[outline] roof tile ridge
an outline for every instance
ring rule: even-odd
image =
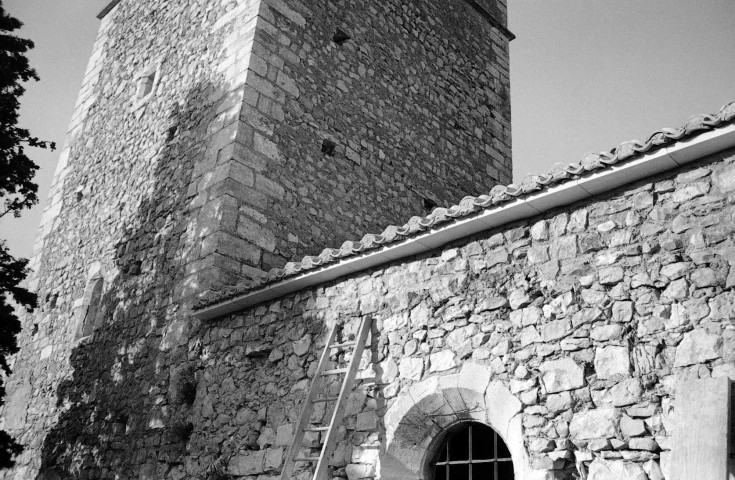
[[[234,285],[207,290],[196,300],[193,308],[196,310],[297,274],[328,265],[333,262],[390,244],[426,231],[441,223],[447,223],[480,211],[490,209],[557,184],[579,178],[591,172],[608,168],[619,163],[662,148],[681,140],[735,122],[735,100],[724,104],[716,114],[697,114],[689,117],[684,125],[678,128],[662,128],[649,135],[645,141],[634,140],[624,141],[608,152],[588,153],[575,163],[555,163],[546,174],[524,176],[520,183],[512,183],[508,185],[495,185],[488,194],[477,196],[465,196],[458,204],[447,207],[436,207],[426,216],[413,216],[402,226],[389,225],[379,234],[365,234],[360,241],[345,241],[339,249],[325,248],[318,256],[304,256],[300,262],[287,262],[283,268],[273,268],[266,275]]]

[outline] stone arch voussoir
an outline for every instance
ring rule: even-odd
[[[501,382],[492,380],[489,368],[469,361],[455,374],[428,378],[401,392],[384,416],[385,426],[385,449],[379,460],[378,477],[382,480],[424,480],[425,466],[431,445],[449,426],[466,421],[476,421],[491,426],[504,440],[512,454],[516,480],[536,480],[545,478],[546,472],[532,470],[523,440],[520,412],[521,404]]]

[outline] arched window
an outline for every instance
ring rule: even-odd
[[[510,452],[501,437],[491,428],[478,422],[471,423],[463,423],[449,430],[438,448],[430,465],[434,480],[513,480],[515,476]]]

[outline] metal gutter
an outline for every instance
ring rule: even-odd
[[[731,124],[661,149],[636,159],[608,167],[597,173],[575,180],[568,181],[556,186],[500,206],[484,210],[473,216],[469,216],[394,244],[334,263],[320,269],[312,270],[231,299],[200,309],[192,314],[198,320],[209,320],[310,287],[377,266],[423,253],[477,233],[541,214],[547,211],[607,192],[653,175],[671,170],[707,156],[735,146],[735,125]]]
[[[101,20],[122,0],[112,0],[104,8],[97,16],[98,19]]]

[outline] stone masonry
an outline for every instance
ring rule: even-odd
[[[384,458],[403,431],[392,414],[407,397],[434,421],[403,441],[416,448],[448,418],[484,420],[485,412],[473,413],[468,391],[500,389],[512,394],[494,406],[520,418],[520,452],[528,458],[527,478],[586,478],[594,480],[671,478],[671,436],[676,423],[674,386],[685,380],[735,376],[735,150],[729,150],[675,172],[640,181],[608,195],[459,242],[428,254],[284,297],[202,325],[189,342],[188,363],[197,365],[197,394],[190,411],[194,430],[187,446],[199,469],[218,462],[234,478],[268,478],[277,474],[320,352],[327,327],[338,321],[355,330],[361,315],[372,315],[377,321],[372,340],[372,351],[363,358],[363,377],[377,375],[384,388],[362,387],[351,398],[342,439],[333,456],[336,478],[394,478]],[[460,399],[444,394],[441,402],[419,403],[432,379],[432,390],[459,388]],[[215,437],[222,441],[220,450],[207,450]]]
[[[0,476],[13,478],[161,478],[188,469],[185,442],[190,395],[166,394],[179,377],[185,390],[193,370],[179,369],[196,323],[190,320],[188,307],[203,289],[252,277],[323,247],[447,203],[467,193],[477,194],[511,178],[508,43],[504,2],[492,0],[455,2],[450,9],[441,0],[399,1],[300,2],[296,0],[145,1],[114,1],[102,21],[49,196],[31,264],[35,273],[28,286],[39,293],[40,309],[26,318],[1,421],[27,447],[15,470]],[[167,431],[173,414],[180,436]],[[166,468],[158,472],[159,454],[168,459]],[[133,412],[154,411],[143,421]]]
[[[246,68],[243,85],[231,90],[232,109],[221,112],[212,126],[217,129],[201,166],[211,172],[190,184],[194,204],[203,206],[195,222],[209,233],[191,270],[201,274],[189,280],[202,287],[218,281],[229,284],[256,276],[303,255],[317,253],[323,247],[426,211],[433,205],[448,205],[455,198],[484,191],[496,183],[511,181],[510,122],[507,39],[467,2],[454,2],[449,9],[443,0],[404,1],[292,2],[261,2],[252,29],[235,28],[223,45],[237,60],[230,68]],[[501,24],[505,22],[505,5],[484,1],[484,5]]]
[[[412,1],[183,0],[174,2],[121,0],[104,16],[39,233],[30,286],[40,293],[41,305],[25,322],[0,423],[27,447],[14,470],[0,472],[3,479],[272,480],[277,479],[329,328],[338,322],[348,336],[366,315],[375,323],[332,461],[331,479],[417,480],[427,478],[429,453],[448,426],[471,419],[491,426],[509,445],[517,480],[676,480],[675,433],[684,429],[676,395],[682,383],[735,376],[735,148],[648,178],[636,178],[616,190],[471,235],[444,246],[309,287],[204,322],[190,309],[203,290],[257,277],[267,270],[412,217],[511,180],[507,33],[503,1]],[[683,128],[681,136],[733,123],[724,115],[700,117]],[[678,131],[667,131],[632,149],[662,151]],[[568,178],[583,177],[606,158],[596,156]],[[687,408],[696,408],[697,396],[689,391]]]
[[[487,418],[504,435],[526,478],[570,479],[583,473],[590,480],[670,478],[671,433],[676,426],[675,385],[686,380],[735,375],[735,275],[735,150],[728,150],[667,174],[642,180],[611,193],[469,238],[420,256],[291,294],[210,322],[194,324],[183,342],[166,350],[151,347],[150,324],[141,324],[137,337],[114,323],[95,333],[91,342],[76,347],[71,360],[74,373],[59,386],[60,410],[42,451],[41,478],[231,478],[253,480],[276,479],[328,328],[342,321],[347,331],[356,329],[360,316],[371,315],[377,320],[360,377],[378,377],[379,388],[359,385],[353,394],[333,461],[335,478],[414,478],[391,475],[390,453],[410,457],[449,421]],[[422,419],[405,422],[404,410]],[[478,401],[495,407],[477,410]]]

